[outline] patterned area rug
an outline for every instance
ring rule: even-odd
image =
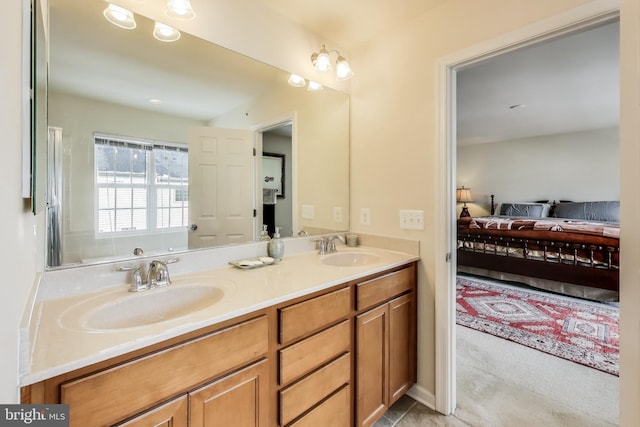
[[[619,309],[613,306],[535,291],[505,284],[458,275],[457,284],[457,324],[487,333],[584,365],[615,375],[619,375],[619,336],[618,331]]]

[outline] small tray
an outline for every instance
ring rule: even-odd
[[[237,268],[244,269],[251,269],[263,267],[273,265],[279,262],[279,260],[269,257],[255,257],[257,258],[252,258],[233,261],[229,262],[229,264]],[[272,261],[266,261],[262,261],[265,259],[269,259]]]

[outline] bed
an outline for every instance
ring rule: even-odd
[[[573,296],[603,301],[618,301],[619,281],[619,202],[614,201],[592,202],[536,203],[503,203],[497,211],[492,203],[491,216],[459,218],[457,226],[457,255],[458,271],[522,283],[535,287]]]

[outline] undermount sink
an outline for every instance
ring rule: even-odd
[[[372,264],[378,262],[380,259],[378,255],[366,252],[339,252],[322,256],[321,261],[324,264],[334,266],[362,266]]]
[[[179,284],[174,283],[165,287],[152,289],[136,293],[122,291],[109,293],[88,299],[72,306],[62,315],[61,322],[64,327],[89,331],[102,331],[107,332],[146,326],[177,319],[208,308],[222,300],[236,288],[232,281],[220,280],[212,280],[206,278],[198,280],[189,279],[189,283]]]

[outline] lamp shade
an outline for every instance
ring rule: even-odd
[[[466,203],[473,202],[473,200],[471,194],[470,189],[463,186],[462,187],[457,189],[456,192],[456,201],[459,203]]]

